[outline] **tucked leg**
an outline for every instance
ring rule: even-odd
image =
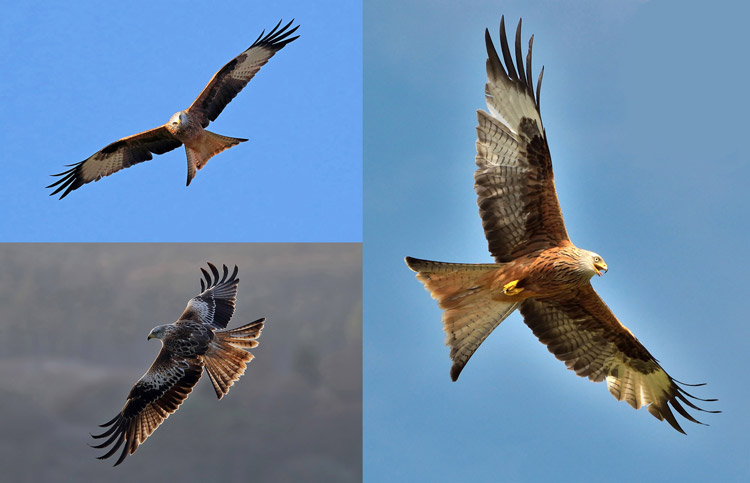
[[[513,296],[520,293],[525,289],[517,287],[519,280],[515,280],[508,283],[503,286],[503,294],[509,296]]]

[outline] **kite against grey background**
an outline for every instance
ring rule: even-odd
[[[219,400],[226,395],[232,385],[245,373],[246,364],[255,357],[246,350],[256,347],[265,319],[263,318],[234,329],[225,329],[235,310],[235,302],[239,280],[237,265],[230,277],[225,264],[222,277],[216,267],[209,263],[213,278],[206,270],[201,268],[206,282],[201,279],[201,294],[191,299],[176,323],[157,326],[148,334],[148,339],[157,338],[162,341],[162,348],[153,364],[132,389],[121,412],[101,427],[109,427],[106,431],[92,437],[108,439],[93,448],[103,448],[113,445],[100,459],[109,458],[123,447],[115,466],[119,465],[128,454],[133,454],[137,449],[169,415],[177,410],[199,380],[205,367]]]
[[[500,37],[505,69],[486,29],[485,36],[488,55],[485,94],[489,113],[478,111],[478,133],[475,180],[480,215],[494,264],[453,264],[406,258],[408,264],[443,309],[443,325],[453,362],[451,377],[455,382],[471,356],[494,329],[518,307],[525,322],[552,353],[578,375],[596,382],[605,380],[612,395],[637,409],[644,406],[659,420],[666,420],[677,430],[684,433],[669,406],[689,420],[698,423],[681,404],[703,411],[687,398],[708,401],[690,395],[665,372],[653,356],[615,316],[591,287],[590,278],[607,270],[607,265],[599,254],[577,248],[567,235],[555,189],[549,149],[539,110],[539,100],[543,68],[534,93],[531,65],[532,35],[525,63],[522,56],[520,20],[516,32],[515,67],[501,18]]]
[[[152,154],[163,154],[185,144],[188,166],[187,185],[211,157],[247,139],[225,137],[205,130],[210,122],[214,121],[232,99],[241,91],[268,60],[286,45],[300,36],[290,37],[300,26],[289,29],[294,20],[279,29],[281,21],[266,36],[264,30],[253,44],[218,71],[188,109],[175,113],[165,125],[121,139],[107,146],[83,161],[72,165],[71,169],[54,175],[61,178],[46,188],[58,187],[49,195],[54,195],[62,191],[61,199],[84,184],[95,181],[135,164],[153,159]]]

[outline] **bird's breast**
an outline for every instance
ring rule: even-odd
[[[178,124],[167,123],[165,127],[170,133],[184,144],[186,144],[200,137],[203,130],[199,123],[192,120],[190,116],[186,115],[183,119],[183,121]]]
[[[556,248],[546,250],[525,258],[519,264],[521,269],[514,274],[520,281],[518,286],[526,288],[529,293],[538,298],[553,296],[572,289],[588,282],[588,278],[582,275],[579,269],[579,264],[574,254]]]

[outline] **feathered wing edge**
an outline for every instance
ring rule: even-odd
[[[122,450],[114,466],[120,465],[128,454],[133,454],[137,449],[161,424],[169,415],[175,412],[190,393],[202,374],[203,367],[198,360],[184,361],[187,365],[183,376],[172,382],[171,386],[160,391],[145,387],[140,384],[149,374],[153,374],[154,366],[144,376],[133,388],[121,412],[99,427],[108,428],[103,433],[91,436],[96,439],[107,438],[102,444],[90,445],[98,450],[112,445],[108,452],[96,459],[106,459],[115,454],[122,445]],[[157,366],[173,362],[169,353],[163,349],[153,365]]]
[[[702,412],[716,414],[722,412],[719,410],[708,410],[701,408],[689,400],[688,398],[699,401],[706,402],[717,402],[718,398],[699,398],[685,391],[681,386],[699,387],[705,385],[705,383],[695,384],[688,384],[674,379],[670,377],[677,391],[669,401],[668,401],[677,412],[690,421],[702,425],[708,426],[708,424],[702,422],[692,417],[682,406],[679,401],[685,404],[691,408]],[[682,433],[686,434],[679,424],[666,403],[658,406],[654,403],[648,406],[648,411],[655,417],[660,420],[666,419],[673,428]]]
[[[690,399],[714,403],[718,399],[704,399],[693,396],[680,386],[701,386],[705,384],[686,384],[672,378],[632,333],[621,323],[589,284],[566,296],[555,299],[528,299],[521,304],[520,309],[525,323],[554,356],[581,377],[586,377],[593,382],[606,381],[608,390],[617,400],[626,402],[636,410],[646,406],[651,414],[659,420],[666,420],[677,431],[685,433],[673,414],[671,407],[691,422],[703,424],[688,413],[683,404],[693,409],[708,413],[721,413],[697,407]]]
[[[281,19],[274,28],[265,36],[265,28],[256,40],[248,49],[258,46],[268,46],[272,47],[278,51],[287,44],[297,39],[299,35],[289,38],[299,27],[299,24],[290,30],[286,30],[294,23],[295,19],[292,20],[279,29],[282,22]]]
[[[515,39],[515,53],[517,69],[512,56],[507,38],[503,15],[500,25],[500,40],[505,68],[492,41],[489,30],[485,29],[485,40],[488,57],[486,64],[488,81],[485,87],[485,93],[487,106],[493,116],[500,120],[514,133],[519,133],[522,118],[528,118],[538,123],[538,129],[540,133],[544,132],[540,111],[540,96],[544,67],[540,71],[535,92],[531,68],[533,40],[534,36],[530,36],[525,64],[521,46],[521,32],[522,20],[518,23]]]
[[[204,278],[200,280],[201,286],[201,293],[189,300],[188,305],[178,320],[191,320],[209,324],[217,328],[225,328],[234,314],[237,290],[239,281],[238,275],[238,268],[235,264],[233,272],[229,275],[228,267],[223,264],[223,273],[220,273],[216,266],[209,262],[207,264],[211,272],[210,274],[206,269],[200,268]]]
[[[500,43],[504,64],[493,43],[489,31],[485,31],[487,81],[485,85],[485,98],[488,112],[478,110],[476,169],[474,179],[480,216],[490,252],[497,262],[509,262],[523,255],[556,246],[569,239],[556,193],[552,163],[539,108],[542,73],[537,84],[535,94],[531,69],[533,36],[530,40],[525,65],[521,50],[521,20],[516,33],[515,66],[508,41],[503,18],[500,23]]]
[[[204,290],[203,279],[201,282],[202,296],[209,292],[211,293],[215,304],[214,309],[213,323],[222,328],[226,327],[229,321],[234,314],[237,289],[239,278],[237,278],[238,268],[235,264],[232,274],[228,278],[228,267],[223,264],[223,272],[221,280],[219,280],[219,272],[213,264],[207,263],[213,274],[213,282],[204,268],[200,268],[206,280],[206,289]]]
[[[205,128],[218,117],[223,110],[250,81],[260,69],[264,65],[280,50],[289,43],[297,39],[299,35],[290,37],[300,26],[289,29],[294,19],[279,29],[281,21],[266,35],[264,30],[252,45],[222,67],[211,79],[187,110]],[[248,69],[244,64],[249,59],[254,64],[254,68]],[[238,68],[244,69],[238,78],[233,75]]]
[[[49,196],[53,196],[63,191],[59,199],[63,199],[71,192],[92,181],[98,181],[102,178],[139,163],[153,159],[153,155],[160,155],[175,149],[183,143],[177,139],[163,126],[120,139],[106,146],[86,159],[77,163],[67,165],[71,169],[51,175],[60,178],[45,188],[56,188]]]

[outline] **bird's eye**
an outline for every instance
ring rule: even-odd
[[[596,256],[594,259],[595,262],[600,262],[601,260],[599,256]]]

